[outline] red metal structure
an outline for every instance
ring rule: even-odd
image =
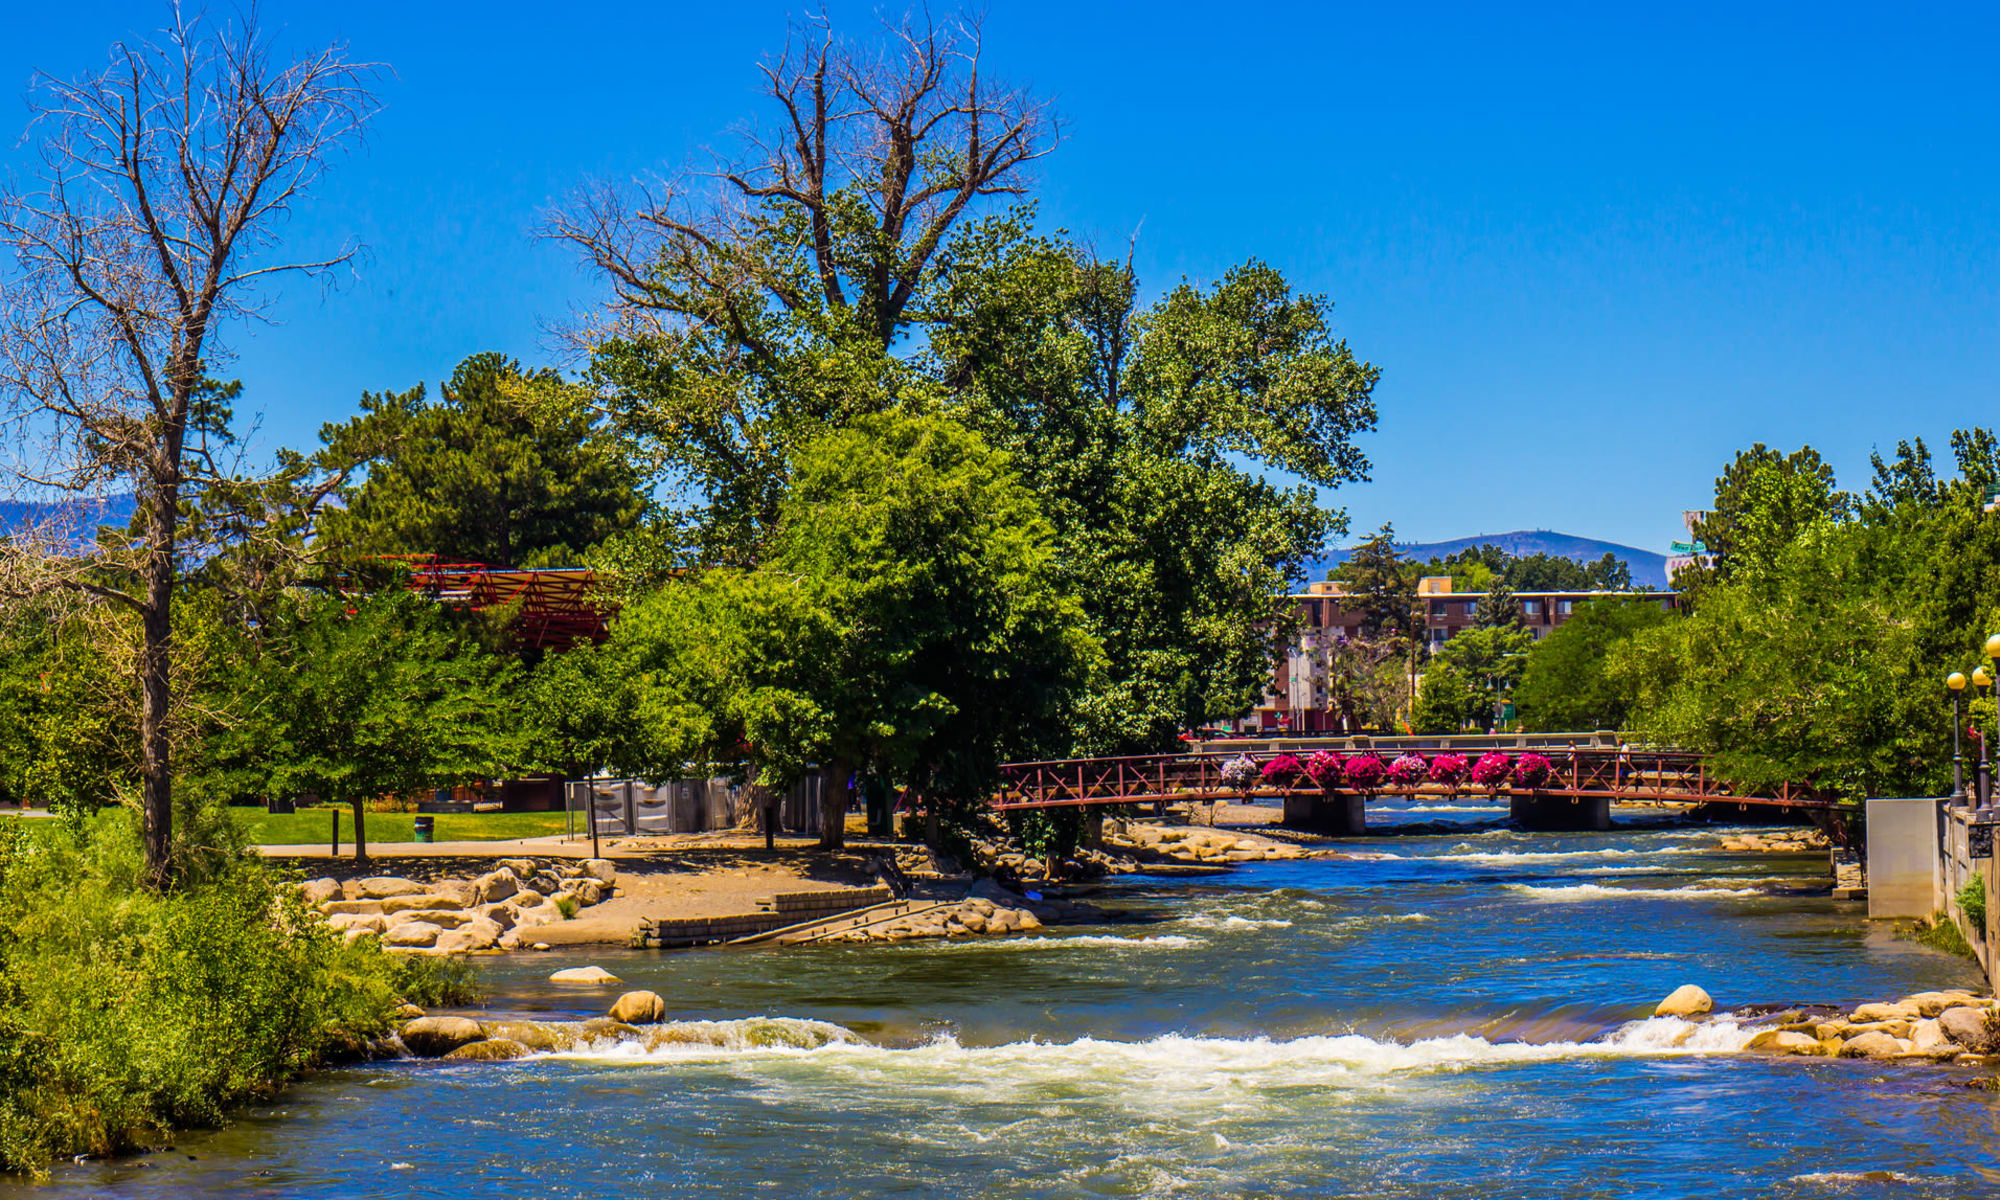
[[[1697,804],[1728,803],[1786,809],[1828,810],[1836,805],[1834,796],[1805,785],[1786,784],[1764,789],[1738,789],[1711,774],[1706,755],[1690,752],[1621,750],[1613,746],[1541,751],[1553,764],[1555,773],[1538,788],[1507,786],[1496,790],[1463,783],[1452,790],[1466,795],[1560,797]],[[1211,753],[1013,763],[1002,765],[1002,788],[993,805],[999,811],[1141,802],[1209,801],[1240,798],[1244,790],[1222,783],[1222,768],[1235,754]],[[1294,792],[1343,796],[1439,795],[1446,785],[1403,786],[1385,783],[1365,789],[1338,787],[1322,790],[1301,779],[1295,788],[1256,787],[1255,793],[1268,796]]]
[[[396,556],[394,560],[410,566],[409,588],[442,604],[478,612],[512,607],[518,610],[512,625],[522,646],[561,649],[582,641],[602,642],[608,633],[608,625],[617,608],[607,595],[605,577],[588,568],[512,569],[490,567],[483,564],[442,562],[434,556]]]

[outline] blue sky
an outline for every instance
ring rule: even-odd
[[[1339,490],[1358,532],[1390,519],[1404,537],[1427,540],[1539,526],[1662,550],[1731,452],[1753,441],[1820,447],[1850,487],[1865,484],[1868,452],[1920,434],[1939,449],[1954,426],[2000,422],[2000,19],[1991,8],[1642,6],[1076,4],[994,3],[986,20],[989,68],[1055,97],[1068,141],[1041,169],[1044,219],[1113,247],[1137,232],[1141,278],[1154,291],[1259,256],[1335,302],[1340,334],[1383,371],[1372,483]],[[565,252],[530,236],[539,210],[587,176],[623,178],[726,144],[729,127],[756,114],[756,60],[781,42],[797,4],[266,3],[265,20],[301,43],[338,38],[393,69],[368,141],[297,215],[290,236],[306,247],[357,237],[368,249],[357,275],[332,293],[295,284],[277,301],[277,327],[234,331],[235,366],[268,443],[309,444],[321,422],[349,414],[360,392],[442,379],[465,354],[496,348],[535,363],[549,360],[548,324],[595,293]],[[0,45],[0,129],[18,130],[32,70],[71,74],[101,64],[110,41],[160,25],[163,3],[13,4]],[[836,22],[859,34],[895,5],[833,4]],[[17,170],[26,152],[9,142],[0,161]]]

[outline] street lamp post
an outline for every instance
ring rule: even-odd
[[[1996,672],[2000,672],[2000,633],[1987,637],[1984,646],[1984,651],[1988,658],[1994,662]],[[1992,797],[1989,790],[1983,809],[1992,809]],[[1996,731],[2000,731],[2000,711],[1996,711]]]
[[[1961,672],[1951,672],[1946,679],[1946,685],[1951,694],[1953,713],[1952,717],[1954,785],[1951,802],[1956,806],[1965,806],[1966,794],[1963,776],[1963,759],[1961,741],[1962,718],[1961,714],[1962,694],[1967,681]]]
[[[1974,794],[1976,801],[1974,808],[1986,808],[1990,802],[1989,797],[1987,744],[1983,734],[1980,738],[1980,756],[1976,769]],[[1990,687],[1994,680],[1983,665],[1973,671],[1971,679],[1975,686],[1982,689]]]

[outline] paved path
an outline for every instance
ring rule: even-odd
[[[369,858],[500,858],[534,856],[579,859],[593,858],[591,842],[587,837],[572,840],[556,835],[522,839],[416,842],[368,842]],[[610,859],[640,859],[656,853],[698,850],[733,850],[762,852],[762,835],[710,839],[693,836],[635,839],[617,835],[600,837],[601,856]],[[257,846],[265,857],[305,859],[353,859],[353,843],[343,840],[338,856],[330,856],[327,842]],[[795,851],[816,848],[816,838],[781,837],[775,842],[778,851]]]

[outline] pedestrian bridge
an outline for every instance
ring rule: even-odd
[[[1788,783],[1768,788],[1741,788],[1713,774],[1707,754],[1670,750],[1634,750],[1617,746],[1556,747],[1551,745],[1532,748],[1551,763],[1549,772],[1529,786],[1512,780],[1489,787],[1470,782],[1401,784],[1386,781],[1362,787],[1343,781],[1323,788],[1302,777],[1279,785],[1261,780],[1249,787],[1223,782],[1223,767],[1241,752],[1231,751],[1010,763],[1001,767],[1002,784],[993,807],[1005,811],[1121,804],[1280,800],[1287,826],[1348,835],[1364,833],[1366,802],[1396,797],[1508,799],[1513,819],[1528,829],[1608,829],[1611,804],[1641,802],[1737,808],[1740,812],[1827,811],[1836,806],[1834,796],[1806,785]],[[1261,766],[1277,754],[1251,754]]]

